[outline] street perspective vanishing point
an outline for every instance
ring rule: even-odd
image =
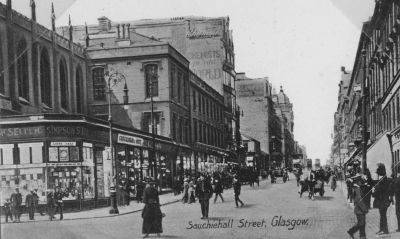
[[[247,2],[236,0],[148,0],[95,0],[0,0],[0,239],[63,239],[202,238],[309,239],[400,238],[400,0],[256,0]]]

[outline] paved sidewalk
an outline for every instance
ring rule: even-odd
[[[375,233],[379,231],[379,213],[378,209],[375,209],[371,208],[368,213],[366,217],[366,230],[367,238],[370,238],[377,235]],[[387,214],[388,226],[390,234],[386,235],[383,235],[379,238],[400,238],[400,233],[396,232],[397,228],[397,219],[395,211],[395,207],[394,205],[390,205],[388,209]],[[344,199],[348,202],[349,208],[350,206],[353,210],[354,208],[354,204],[349,202],[347,199],[347,187],[345,182],[343,180],[342,185],[339,180],[338,182],[338,186],[339,190],[342,190]],[[374,199],[375,198],[371,198],[371,205]]]
[[[138,203],[132,200],[129,206],[118,206],[119,214],[109,214],[110,207],[98,208],[95,209],[76,212],[68,212],[63,214],[63,220],[71,220],[86,219],[95,218],[114,217],[118,216],[138,212],[143,210],[144,204],[142,203]],[[168,193],[160,195],[160,204],[165,205],[173,203],[180,201],[182,194],[176,196],[172,193]],[[21,214],[21,223],[38,222],[46,221],[50,221],[48,215],[40,216],[40,213],[35,213],[35,220],[29,220],[28,214]],[[5,222],[5,218],[3,215],[1,218],[1,223],[4,224]],[[59,220],[59,214],[55,214],[56,218],[52,220]]]

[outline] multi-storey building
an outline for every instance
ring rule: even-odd
[[[189,62],[189,68],[215,90],[219,93],[224,96],[224,128],[226,140],[226,148],[235,151],[235,135],[239,129],[238,124],[236,120],[237,114],[235,87],[235,59],[232,32],[229,28],[229,17],[210,18],[202,17],[182,17],[166,19],[150,19],[133,21],[116,23],[112,23],[109,19],[103,17],[98,19],[110,27],[109,32],[117,32],[122,31],[122,34],[130,34],[126,31],[139,33],[170,44],[182,54]],[[84,45],[85,37],[85,26],[75,26],[73,35],[75,41],[80,42]],[[89,34],[96,34],[100,32],[97,25],[91,25],[87,27]],[[68,27],[62,27],[58,29],[61,35],[68,35]]]
[[[267,154],[267,157],[260,160],[260,167],[262,164],[262,169],[268,168],[269,160],[281,157],[280,151],[281,147],[281,132],[278,130],[281,126],[279,118],[275,114],[274,105],[272,101],[272,85],[269,83],[268,78],[258,78],[254,79],[246,77],[245,73],[238,73],[236,80],[236,95],[238,104],[241,105],[242,114],[240,119],[241,123],[241,132],[259,141],[261,150]]]
[[[393,0],[377,0],[373,15],[369,21],[364,23],[355,62],[355,67],[354,82],[360,82],[361,87],[360,91],[362,96],[364,96],[365,109],[363,111],[361,102],[356,109],[355,116],[361,117],[366,117],[367,122],[365,126],[366,130],[363,135],[363,140],[368,140],[366,159],[366,165],[374,175],[377,163],[385,163],[388,175],[397,172],[397,165],[399,161],[400,143],[399,131],[400,127],[400,107],[399,103],[400,93],[399,69],[400,39],[399,33],[400,26],[397,20],[400,16],[400,7],[398,2]],[[344,133],[350,138],[350,133],[356,134],[356,132],[349,131]],[[366,112],[363,114],[357,112],[357,111]]]
[[[157,166],[160,186],[171,187],[186,172],[193,173],[197,170],[213,170],[226,164],[224,128],[224,97],[189,70],[189,61],[169,44],[131,31],[124,27],[115,32],[111,31],[107,19],[101,18],[97,32],[86,32],[81,45],[73,43],[73,25],[68,27],[69,31],[66,38],[55,33],[54,9],[52,15],[52,31],[35,22],[35,4],[32,0],[32,20],[11,9],[11,1],[7,1],[7,6],[0,4],[0,107],[2,115],[0,119],[0,158],[1,194],[6,197],[10,195],[15,187],[19,186],[24,197],[30,190],[37,188],[43,204],[46,199],[46,191],[59,186],[69,195],[64,198],[67,207],[93,207],[107,204],[113,175],[117,177],[117,190],[121,203],[123,194],[134,192],[134,183],[151,173],[151,166]],[[195,130],[193,121],[201,125]],[[115,149],[110,151],[110,139]],[[194,97],[199,97],[200,101],[192,102]],[[112,116],[112,122],[104,121]],[[111,115],[107,113],[110,104]]]

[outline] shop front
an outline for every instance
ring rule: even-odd
[[[1,192],[3,199],[10,197],[15,188],[19,188],[23,198],[23,205],[27,195],[33,190],[37,190],[39,197],[39,204],[45,204],[47,192],[53,191],[59,186],[64,193],[64,201],[67,209],[78,210],[89,207],[95,207],[97,203],[103,201],[107,204],[104,182],[99,180],[104,178],[102,160],[95,157],[101,157],[107,140],[107,131],[82,120],[76,119],[65,120],[55,119],[50,116],[34,117],[21,116],[16,118],[7,118],[1,121],[0,138],[0,158]]]

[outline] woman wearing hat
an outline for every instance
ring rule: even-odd
[[[145,206],[142,212],[143,223],[142,228],[142,233],[145,234],[143,238],[147,238],[150,233],[157,233],[157,237],[163,232],[162,225],[162,213],[160,209],[159,196],[157,189],[155,187],[155,183],[154,179],[150,178],[148,180],[149,187],[146,187],[143,194],[143,202]]]

